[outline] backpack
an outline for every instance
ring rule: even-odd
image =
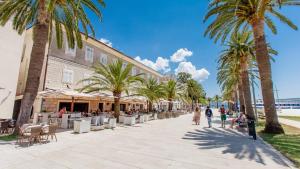
[[[207,117],[211,117],[212,115],[212,110],[210,109],[206,109],[205,113]]]

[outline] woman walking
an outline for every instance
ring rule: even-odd
[[[200,125],[201,109],[200,111],[199,107],[196,107],[194,114],[193,121],[194,121],[196,125]]]

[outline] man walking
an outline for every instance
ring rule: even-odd
[[[211,128],[212,127],[211,123],[213,115],[212,111],[208,105],[205,111],[205,114],[207,119],[209,128]]]
[[[220,113],[222,125],[220,126],[223,128],[225,128],[226,116],[226,112],[224,106],[225,105],[222,105],[219,111]]]

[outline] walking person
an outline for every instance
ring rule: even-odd
[[[200,125],[201,111],[199,108],[200,107],[196,107],[194,114],[193,121],[194,121],[196,125]]]
[[[221,120],[221,127],[224,128],[225,128],[226,116],[226,111],[224,107],[224,105],[222,105],[219,111],[220,112]]]
[[[213,127],[212,126],[211,123],[213,115],[212,111],[208,105],[205,111],[205,115],[207,119],[209,128]]]

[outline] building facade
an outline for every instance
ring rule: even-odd
[[[45,95],[45,91],[49,90],[58,91],[68,91],[69,94],[72,90],[75,94],[77,89],[83,87],[84,83],[77,83],[82,79],[90,77],[93,73],[92,65],[93,66],[101,63],[105,65],[115,62],[119,59],[123,61],[125,66],[130,63],[134,65],[131,73],[134,75],[140,73],[144,73],[144,78],[146,79],[151,77],[161,81],[163,77],[161,74],[137,61],[117,50],[93,38],[83,39],[83,48],[81,49],[77,47],[71,50],[65,40],[62,50],[57,48],[55,37],[52,37],[53,41],[49,45],[45,59],[43,69],[39,91],[44,95],[39,95],[35,102],[33,109],[34,112],[57,112],[61,107],[66,107],[68,111],[86,111],[90,112],[99,109],[102,111],[113,111],[114,107],[113,102],[113,98],[110,93],[106,92],[102,95],[87,97],[65,94],[62,96],[53,94],[53,92],[49,95]],[[26,32],[26,45],[19,76],[19,80],[17,94],[19,100],[24,92],[32,43],[31,36],[32,38],[32,31],[31,29]],[[121,101],[121,110],[136,109],[142,109],[146,108],[146,100],[137,97],[131,98],[124,97]]]
[[[21,60],[21,56],[23,51],[24,35],[19,35],[12,27],[12,23],[10,20],[4,27],[0,26],[0,36],[1,34],[0,43],[0,60],[1,58],[0,67],[0,78],[1,76],[0,83],[0,118],[8,119],[12,117],[16,91],[19,69]]]

